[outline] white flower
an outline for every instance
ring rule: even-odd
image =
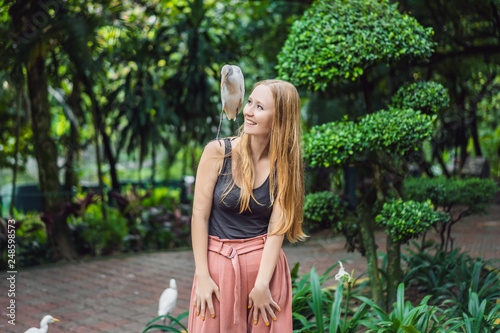
[[[343,266],[341,261],[339,261],[340,267],[338,274],[335,275],[335,280],[339,280],[343,277],[341,276],[346,276],[348,277],[348,281],[349,283],[351,278],[350,276],[345,270]]]

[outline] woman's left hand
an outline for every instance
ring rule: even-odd
[[[256,283],[249,295],[249,301],[248,308],[254,307],[253,314],[254,324],[257,324],[259,310],[267,327],[269,324],[268,314],[276,321],[276,316],[272,308],[273,307],[279,311],[281,310],[277,303],[272,299],[271,293],[268,284],[260,284]]]

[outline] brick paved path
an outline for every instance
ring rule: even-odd
[[[50,314],[62,321],[49,325],[48,333],[71,332],[92,333],[96,332],[121,333],[141,333],[147,322],[156,316],[158,299],[162,291],[167,287],[170,278],[176,278],[180,297],[173,315],[178,315],[187,310],[194,267],[193,257],[191,251],[179,251],[141,254],[119,257],[92,260],[87,262],[65,264],[18,270],[16,285],[16,326],[9,325],[5,316],[0,316],[0,332],[11,333],[22,333],[31,326],[38,327],[40,319],[46,314]],[[285,250],[291,268],[297,262],[301,262],[301,273],[307,273],[314,264],[320,275],[333,264],[342,259],[348,271],[355,269],[356,276],[366,271],[365,261],[359,254],[347,253],[344,249],[344,240],[342,236],[326,238],[314,237],[299,245],[286,245]],[[458,223],[453,232],[456,245],[476,256],[480,254],[485,259],[500,258],[500,201],[489,210],[490,215],[469,217]],[[0,309],[5,312],[9,301],[7,294],[8,285],[5,272],[0,272]],[[377,241],[381,249],[385,249],[385,236],[381,233],[377,233]]]

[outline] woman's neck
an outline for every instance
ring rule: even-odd
[[[250,146],[254,163],[256,163],[264,159],[268,158],[269,154],[269,145],[270,141],[269,136],[255,136],[253,135],[249,137],[250,141]]]

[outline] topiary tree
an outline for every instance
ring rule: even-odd
[[[420,142],[430,135],[434,118],[423,113],[406,107],[390,108],[373,114],[371,87],[373,83],[373,68],[380,64],[396,65],[429,58],[435,45],[431,40],[432,30],[422,27],[414,18],[398,12],[396,4],[391,4],[386,0],[337,0],[333,1],[316,1],[300,20],[295,22],[291,32],[279,56],[278,70],[280,78],[290,81],[297,85],[316,90],[325,90],[347,79],[357,82],[362,90],[368,116],[361,119],[358,123],[345,121],[329,123],[314,128],[304,137],[304,154],[311,166],[320,165],[339,168],[354,164],[365,178],[357,181],[363,185],[367,179],[372,179],[371,185],[360,192],[362,196],[358,211],[358,224],[360,229],[362,249],[366,256],[373,298],[376,303],[383,305],[382,287],[377,265],[376,246],[373,232],[374,224],[373,212],[377,202],[380,206],[391,196],[402,197],[402,180],[406,174],[407,160],[420,147]],[[388,237],[388,248],[400,248]],[[389,290],[389,301],[395,296],[395,290]],[[391,256],[395,262],[399,257]],[[389,276],[398,276],[389,272]]]
[[[393,260],[388,260],[388,271],[393,273],[388,278],[388,285],[389,297],[391,296],[391,292],[396,289],[399,283],[402,279],[401,262],[400,250],[401,246],[410,240],[418,237],[423,234],[432,226],[439,224],[446,224],[450,219],[449,213],[435,211],[431,202],[418,202],[410,200],[404,201],[401,199],[394,200],[384,203],[379,215],[376,216],[375,220],[378,225],[383,226],[388,235],[388,239],[391,239],[393,246],[388,249],[388,258],[392,256]]]
[[[403,179],[406,172],[406,165],[405,161],[419,146],[421,141],[430,135],[432,128],[432,122],[435,118],[410,109],[406,110],[391,109],[368,115],[361,119],[359,123],[345,121],[329,123],[314,127],[304,135],[304,155],[309,165],[341,168],[347,165],[352,165],[368,169],[372,182],[370,188],[362,194],[358,220],[363,248],[360,250],[365,254],[370,278],[373,296],[379,304],[383,304],[382,285],[378,272],[378,268],[372,211],[375,203],[371,198],[372,194],[380,205],[387,201],[391,196],[402,197],[401,186],[399,179]],[[401,274],[399,264],[400,260],[399,246],[388,237],[388,246],[389,260],[395,263],[389,266],[394,268],[394,272],[389,272],[389,278],[398,283]],[[394,249],[390,248],[394,243]]]
[[[316,1],[300,20],[296,21],[278,57],[279,62],[278,67],[279,77],[295,84],[316,90],[325,90],[334,83],[348,79],[355,80],[359,79],[364,95],[367,111],[372,112],[372,107],[368,73],[371,68],[381,63],[393,64],[429,58],[435,45],[431,40],[433,29],[423,27],[413,18],[406,14],[398,13],[397,4],[391,4],[386,0],[336,0],[334,1]]]

